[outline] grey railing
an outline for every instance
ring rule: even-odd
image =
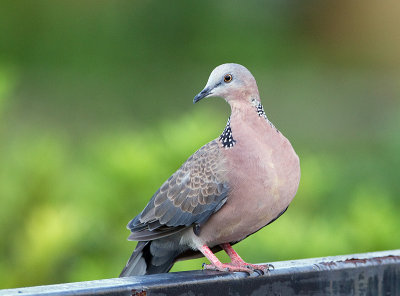
[[[267,274],[262,276],[250,275],[246,273],[233,273],[210,271],[192,271],[125,278],[120,278],[32,287],[0,290],[0,296],[5,295],[106,295],[132,295],[136,296],[157,295],[286,295],[400,295],[400,250],[388,251],[328,257],[276,262],[271,263],[276,267]]]

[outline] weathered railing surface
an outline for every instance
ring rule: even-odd
[[[193,271],[145,276],[99,280],[93,281],[13,289],[0,290],[0,295],[112,295],[231,295],[373,295],[400,295],[400,248],[399,250],[309,259],[277,262],[272,263],[275,268],[266,275],[261,276],[251,275],[244,273],[231,273],[208,271]]]

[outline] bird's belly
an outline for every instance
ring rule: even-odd
[[[236,242],[241,240],[265,226],[279,215],[289,204],[291,200],[281,200],[278,202],[274,201],[270,198],[264,196],[259,199],[265,198],[267,202],[257,203],[251,205],[238,207],[233,204],[227,204],[221,209],[221,213],[210,218],[210,220],[202,227],[200,235],[205,241],[207,245],[212,246],[227,242]],[[212,225],[211,228],[207,226]]]

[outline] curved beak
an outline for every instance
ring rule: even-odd
[[[208,88],[203,89],[200,93],[195,96],[193,100],[193,103],[195,103],[206,97],[212,93],[210,88],[206,87]]]

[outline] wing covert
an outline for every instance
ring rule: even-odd
[[[143,211],[130,222],[127,227],[131,230],[130,240],[150,240],[170,235],[190,226],[194,224],[203,224],[210,216],[221,208],[226,201],[229,190],[228,184],[225,179],[224,164],[224,158],[221,152],[217,141],[214,140],[201,148],[197,151],[159,188]]]

